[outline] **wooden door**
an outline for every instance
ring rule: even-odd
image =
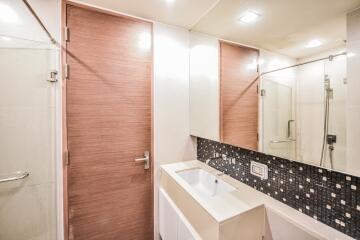
[[[220,131],[221,141],[225,143],[253,150],[258,150],[258,64],[257,66],[259,51],[255,49],[225,42],[220,42],[220,86],[221,90],[220,97]]]
[[[70,161],[68,177],[69,231],[69,239],[82,240],[153,240],[153,213],[152,168],[144,170],[144,163],[135,163],[134,159],[142,156],[144,152],[151,150],[151,118],[152,46],[151,42],[152,24],[126,17],[111,15],[67,4],[67,26],[70,30],[70,38],[67,44],[67,60],[70,69],[67,84],[67,122],[69,157]]]

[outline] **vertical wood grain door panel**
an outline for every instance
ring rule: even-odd
[[[225,42],[220,42],[220,86],[221,90],[220,97],[220,134],[222,142],[254,150],[258,150],[258,73],[258,66],[257,66],[259,51],[255,49],[241,46]]]
[[[70,39],[67,45],[67,58],[70,69],[70,76],[67,82],[67,111],[68,145],[70,156],[68,196],[69,208],[69,239],[80,240],[153,240],[152,168],[144,170],[144,163],[135,163],[134,159],[141,157],[145,151],[151,151],[151,105],[152,59],[152,24],[147,22],[125,17],[111,15],[72,5],[67,5],[67,25],[70,30]]]

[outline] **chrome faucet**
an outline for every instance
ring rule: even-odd
[[[212,157],[211,157],[204,162],[207,164],[209,164],[211,160],[219,159],[221,159],[219,158],[224,159],[224,155],[226,160],[226,155],[222,154],[222,156],[220,153],[216,152],[214,152],[214,156]]]

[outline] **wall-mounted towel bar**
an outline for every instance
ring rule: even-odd
[[[0,183],[8,182],[13,181],[20,180],[25,178],[29,176],[31,174],[28,172],[16,172],[18,173],[14,173],[13,175],[2,178],[0,178]]]
[[[286,139],[284,140],[271,140],[270,143],[281,143],[294,142],[297,140],[293,139]]]

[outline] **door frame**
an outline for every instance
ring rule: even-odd
[[[62,161],[63,197],[63,220],[64,240],[69,240],[69,216],[68,193],[68,172],[69,164],[68,139],[67,116],[67,79],[66,75],[67,67],[67,42],[65,34],[67,22],[67,6],[70,5],[93,11],[102,13],[114,16],[123,17],[138,21],[143,21],[151,24],[151,56],[152,62],[150,71],[151,71],[151,123],[151,149],[150,160],[151,182],[151,193],[152,223],[154,229],[154,161],[154,40],[153,36],[154,34],[154,22],[146,19],[115,11],[99,7],[70,0],[61,0],[61,41],[60,45],[61,49],[61,64],[60,64],[62,80],[61,84],[61,126],[62,146],[61,157]]]

